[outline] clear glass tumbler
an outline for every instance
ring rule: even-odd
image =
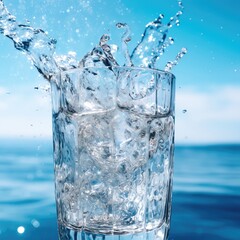
[[[152,69],[128,67],[117,67],[113,68],[86,68],[63,71],[52,80],[53,132],[56,200],[59,232],[59,240],[162,240],[168,238],[170,219],[174,140],[174,111],[175,77],[171,73]]]

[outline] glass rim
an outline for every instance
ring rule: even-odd
[[[107,67],[80,67],[64,70],[60,70],[59,72],[60,74],[65,73],[70,73],[81,70],[88,69],[108,69],[112,68],[117,69],[126,69],[126,71],[133,70],[146,71],[155,72],[161,74],[167,74],[171,76],[172,78],[176,78],[174,74],[168,71],[158,69],[154,68],[141,67],[129,66],[117,66],[109,67],[105,66]]]

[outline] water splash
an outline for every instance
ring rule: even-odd
[[[170,72],[174,66],[175,66],[179,63],[180,59],[182,59],[183,56],[187,53],[187,49],[186,48],[182,48],[181,50],[177,55],[174,61],[169,61],[166,65],[164,70]]]
[[[125,66],[133,66],[133,64],[131,60],[128,48],[128,47],[127,43],[131,41],[131,32],[129,26],[125,23],[118,23],[115,25],[119,28],[124,28],[125,30],[125,31],[122,36],[121,41],[122,39],[122,48],[126,63],[125,62]]]
[[[93,50],[86,54],[80,62],[79,61],[78,67],[109,67],[118,66],[118,64],[114,58],[111,52],[111,47],[106,43],[110,40],[110,36],[106,34],[105,34],[100,38],[99,45],[93,48]]]
[[[48,37],[48,36],[43,30],[39,29],[32,28],[31,26],[23,24],[19,24],[14,16],[9,13],[2,0],[0,0],[0,32],[12,40],[14,43],[15,48],[27,54],[28,57],[30,58],[34,65],[38,70],[46,79],[50,79],[52,75],[56,73],[59,69],[53,57],[54,52],[55,50],[56,40]]]
[[[0,32],[12,40],[16,49],[26,53],[40,73],[47,79],[50,80],[52,75],[56,74],[59,70],[66,70],[79,67],[109,67],[111,70],[113,66],[118,66],[117,60],[115,60],[112,54],[114,51],[108,43],[111,37],[105,33],[100,39],[99,44],[88,53],[84,57],[79,63],[76,59],[76,55],[73,51],[65,55],[56,56],[55,51],[56,41],[48,36],[47,33],[40,29],[36,29],[27,24],[19,24],[14,16],[9,13],[2,0],[0,0]],[[125,60],[125,66],[130,66],[155,68],[156,62],[165,51],[166,48],[174,43],[173,37],[167,38],[168,30],[175,25],[179,25],[179,19],[182,14],[183,7],[181,1],[178,1],[180,10],[171,18],[167,24],[163,23],[164,16],[161,14],[155,21],[148,23],[143,34],[140,42],[134,49],[131,55],[129,56],[128,43],[131,39],[131,33],[127,23],[118,23],[116,27],[126,29],[122,36],[122,47]],[[178,62],[187,51],[183,48],[174,61],[168,62],[165,68],[166,71],[170,71]]]
[[[99,44],[101,48],[102,48],[107,60],[110,62],[109,66],[118,66],[118,64],[114,58],[111,52],[111,47],[106,43],[110,40],[110,36],[108,34],[104,34],[101,38]]]
[[[69,51],[67,55],[55,55],[54,57],[56,62],[58,66],[61,70],[68,70],[70,68],[77,68],[78,66],[78,60],[76,58],[76,54],[77,56],[76,52],[72,51]]]
[[[163,23],[164,16],[162,13],[155,21],[148,23],[142,36],[142,38],[140,42],[137,46],[133,51],[131,55],[131,59],[134,65],[139,67],[143,67],[154,68],[157,60],[159,59],[160,55],[162,55],[165,49],[165,48],[170,45],[165,44],[166,39],[169,29],[175,25],[179,25],[180,24],[180,20],[179,19],[183,12],[183,6],[181,1],[177,1],[180,9],[176,14],[175,16],[170,18],[169,22],[166,24]]]
[[[159,52],[160,55],[163,55],[165,51],[165,49],[169,46],[174,44],[174,39],[171,37],[169,37],[169,39],[165,41],[161,48]]]
[[[154,57],[155,58],[158,56],[159,50],[162,46],[165,40],[166,36],[166,26],[162,24],[163,15],[160,15],[156,20],[147,24],[146,28],[142,36],[142,38],[140,42],[137,46],[133,51],[131,55],[131,59],[134,65],[140,67],[148,67],[153,68],[155,61]],[[165,26],[165,30],[163,32],[162,30]]]
[[[178,1],[178,5],[180,9],[175,15],[176,16],[171,17],[169,23],[167,24],[168,26],[168,28],[170,28],[175,25],[179,26],[180,25],[180,21],[179,19],[180,17],[183,13],[183,9],[184,9],[183,5],[181,1]]]

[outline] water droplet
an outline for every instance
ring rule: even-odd
[[[178,1],[178,3],[179,7],[183,9],[184,8],[182,2],[183,1]]]
[[[25,228],[23,226],[19,226],[17,229],[17,231],[19,234],[23,234],[25,232]]]
[[[164,14],[160,14],[159,17],[161,19],[165,18],[164,17]]]
[[[102,37],[100,38],[100,42],[99,45],[101,46],[106,43],[106,42],[110,40],[110,36],[107,34],[106,34],[102,35]]]
[[[169,43],[172,44],[174,44],[174,40],[171,36],[169,39]]]
[[[40,225],[39,221],[35,219],[34,218],[31,222],[31,224],[32,224],[34,228],[38,228]]]
[[[181,51],[184,55],[185,54],[187,53],[187,48],[182,48]]]
[[[118,46],[116,44],[112,44],[110,45],[111,49],[111,53],[113,54],[117,52],[118,50]]]
[[[176,15],[176,16],[180,17],[179,16],[183,14],[183,12],[182,11],[178,11]]]
[[[124,23],[117,23],[116,26],[118,28],[122,28],[126,26],[126,24]]]
[[[166,66],[165,67],[165,71],[169,71],[167,72],[171,71],[172,68],[177,65],[182,57],[187,53],[187,49],[186,48],[182,48],[181,50],[177,55],[174,61],[171,61],[167,62]]]

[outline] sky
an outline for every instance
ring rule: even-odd
[[[188,52],[177,66],[172,71],[176,77],[176,144],[240,143],[240,16],[239,12],[240,6],[240,1],[232,0],[183,0],[184,10],[179,27],[175,26],[169,31],[169,36],[173,37],[175,41],[174,45],[168,48],[158,64],[158,68],[162,69],[168,60],[173,60],[182,47],[186,47]],[[25,23],[27,19],[33,27],[45,29],[49,35],[57,40],[56,54],[65,54],[70,51],[75,51],[79,60],[97,44],[102,34],[107,33],[111,35],[111,44],[119,44],[121,36],[121,31],[116,29],[115,25],[118,21],[128,23],[132,33],[132,40],[129,44],[130,52],[140,39],[146,24],[156,18],[162,12],[166,21],[178,11],[178,5],[176,0],[150,0],[146,1],[138,0],[57,0],[10,0],[3,1],[10,12],[17,17],[18,22]],[[20,138],[51,138],[51,105],[50,94],[45,90],[49,85],[39,74],[26,57],[15,49],[11,41],[0,34],[0,138],[9,137]]]

